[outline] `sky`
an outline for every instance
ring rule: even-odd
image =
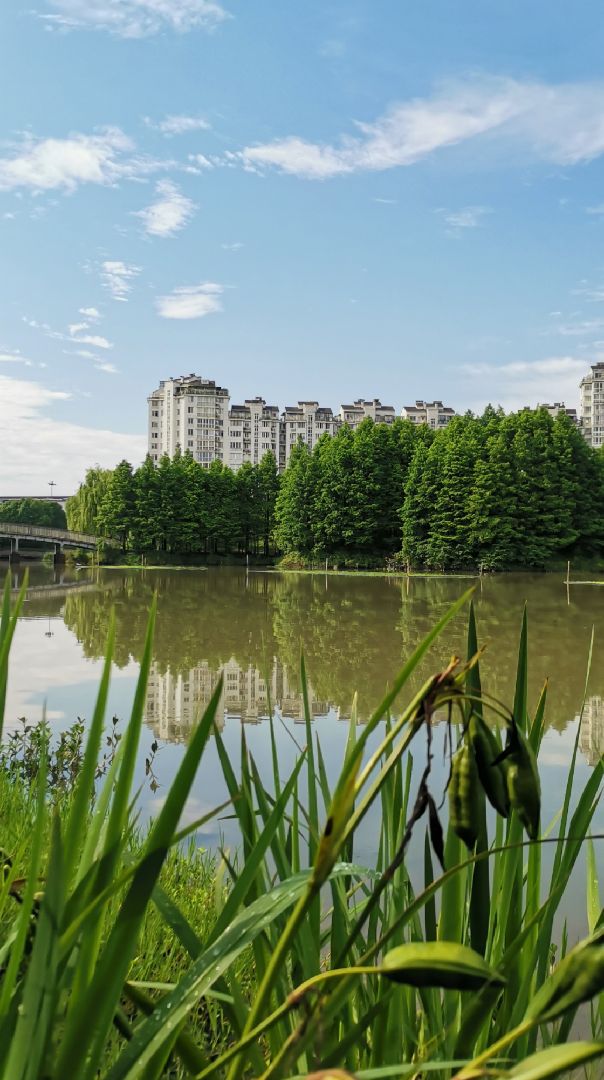
[[[333,407],[362,395],[400,408],[418,398],[439,399],[461,411],[491,402],[509,409],[560,399],[576,407],[580,377],[604,354],[604,22],[598,0],[476,0],[308,0],[305,4],[233,0],[15,0],[0,12],[0,494],[44,494],[53,480],[56,494],[71,494],[90,465],[142,460],[146,447],[147,394],[164,378],[194,371],[229,388],[233,403],[258,394],[280,407],[308,398]]]

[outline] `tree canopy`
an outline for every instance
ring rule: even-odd
[[[0,520],[9,523],[64,529],[68,528],[65,512],[60,504],[52,500],[48,500],[28,498],[17,500],[11,500],[0,503]]]

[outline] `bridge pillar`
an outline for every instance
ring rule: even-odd
[[[58,543],[55,543],[55,548],[53,562],[53,566],[59,566],[65,564],[65,556],[62,544]]]
[[[11,538],[10,542],[9,565],[14,565],[19,564],[20,560],[19,543],[19,537],[15,538]]]

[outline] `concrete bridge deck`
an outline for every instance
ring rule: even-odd
[[[65,548],[96,550],[100,538],[88,534],[46,527],[0,522],[0,540],[5,539],[9,540],[10,546],[7,555],[10,563],[18,563],[21,559],[20,540],[33,541],[53,546],[55,562],[63,562]]]

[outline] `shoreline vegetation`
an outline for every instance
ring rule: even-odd
[[[222,691],[221,681],[182,752],[176,775],[146,833],[139,832],[134,782],[147,680],[152,662],[155,608],[152,603],[131,716],[101,760],[115,635],[114,619],[110,621],[103,674],[91,723],[64,735],[59,762],[43,728],[35,737],[36,754],[0,760],[0,844],[3,853],[0,910],[0,1075],[16,1080],[175,1078],[238,1080],[250,1074],[268,1079],[342,1069],[351,1074],[465,1080],[478,1075],[553,1077],[581,1068],[595,1080],[604,1054],[603,1019],[597,1001],[604,988],[604,916],[599,895],[593,822],[604,778],[601,758],[580,790],[575,783],[580,724],[553,834],[542,819],[538,762],[547,705],[547,684],[534,710],[528,705],[528,627],[526,611],[521,624],[513,702],[501,703],[482,685],[478,633],[469,589],[450,607],[415,648],[360,732],[352,718],[338,779],[331,785],[311,724],[304,659],[299,666],[305,704],[306,743],[288,776],[281,772],[270,720],[273,775],[267,787],[243,738],[240,763],[233,768],[215,718]],[[454,658],[410,695],[408,681],[441,632],[470,604],[465,661]],[[182,816],[210,740],[223,770],[227,800],[184,828]],[[584,940],[556,934],[573,874],[580,872],[587,882]],[[195,848],[208,824],[234,814],[242,836],[238,851],[206,856]],[[7,578],[0,622],[0,732],[11,642],[27,586],[26,580],[12,611]],[[361,865],[355,852],[359,829],[373,806],[380,811],[375,861]],[[448,768],[433,770],[433,717],[449,711]],[[411,877],[406,860],[411,842],[424,854],[418,879]],[[574,1038],[577,1025],[592,1037]],[[545,844],[553,857],[541,860]]]
[[[157,467],[149,457],[137,470],[124,460],[113,470],[91,469],[66,509],[69,528],[116,539],[121,550],[101,549],[100,560],[113,564],[144,556],[157,565],[174,559],[181,565],[194,560],[280,563],[284,570],[327,561],[342,570],[402,570],[442,572],[547,570],[572,561],[575,566],[599,567],[604,551],[604,454],[589,447],[575,424],[562,412],[553,419],[544,408],[507,414],[489,407],[482,416],[457,416],[439,432],[400,418],[391,424],[376,424],[368,418],[354,430],[344,425],[335,436],[323,435],[311,452],[302,440],[292,446],[287,468],[279,475],[274,455],[268,452],[257,466],[246,463],[235,473],[216,460],[206,469],[188,453],[162,457]]]

